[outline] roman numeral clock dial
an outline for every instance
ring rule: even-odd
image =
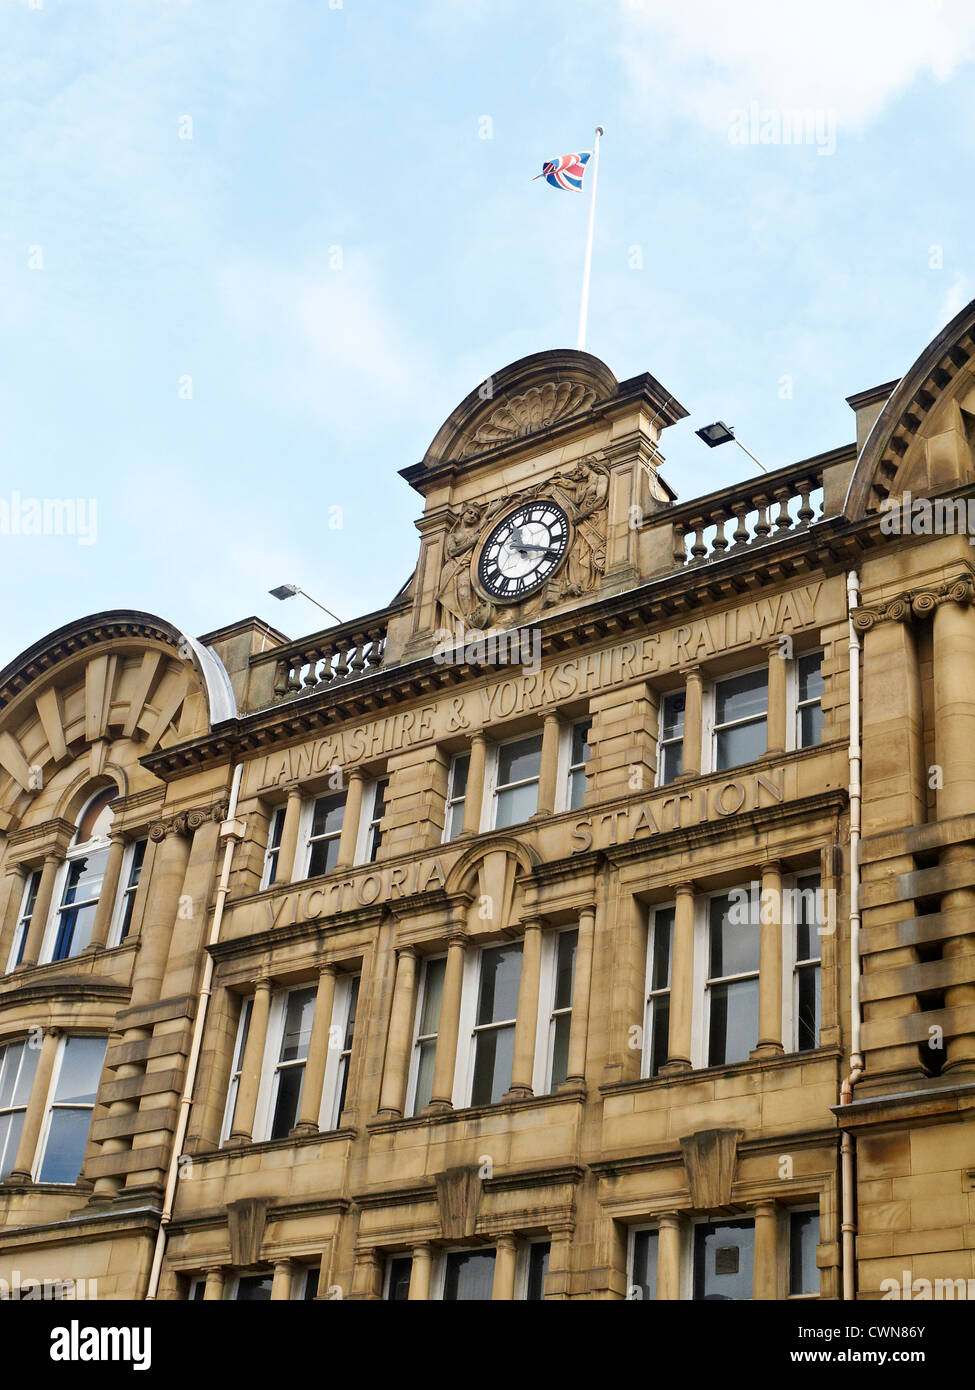
[[[566,555],[569,537],[569,523],[565,512],[554,503],[530,503],[511,512],[494,527],[484,544],[478,562],[478,579],[483,589],[500,603],[515,603],[536,592],[549,579]]]

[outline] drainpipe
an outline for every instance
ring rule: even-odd
[[[187,1131],[211,990],[214,962],[209,950],[205,954],[203,975],[198,996],[192,1041],[167,1176],[164,1201],[145,1298],[154,1301],[158,1290],[167,1238],[167,1229],[172,1217],[179,1172],[179,1163]],[[220,827],[220,837],[225,843],[223,860],[216,897],[208,947],[216,944],[219,939],[224,908],[229,888],[229,879],[235,845],[243,838],[246,826],[235,818],[244,764],[238,763],[234,769],[227,818]]]
[[[861,826],[860,639],[853,623],[853,612],[859,603],[859,577],[854,569],[847,576],[849,640],[850,731],[849,744],[850,863],[850,996],[851,1042],[850,1071],[841,1086],[840,1105],[852,1103],[854,1087],[864,1070],[860,1039],[861,1027],[860,983],[860,848]],[[855,1143],[850,1133],[844,1129],[841,1142],[842,1282],[842,1299],[853,1302],[856,1292],[855,1236]]]

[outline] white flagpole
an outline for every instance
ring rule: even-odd
[[[592,177],[587,239],[584,266],[579,321],[577,347],[580,352],[585,348],[594,228],[594,222],[598,166],[599,140],[604,131],[601,126],[596,126],[592,159]]]

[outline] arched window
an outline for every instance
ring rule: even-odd
[[[113,817],[109,803],[119,795],[115,786],[97,792],[83,807],[77,823],[78,829],[65,861],[56,916],[53,945],[50,960],[61,960],[79,954],[90,942],[107,863],[110,845],[109,838]]]

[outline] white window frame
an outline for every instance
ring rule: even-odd
[[[449,843],[459,835],[448,837],[448,830],[450,825],[452,808],[458,804],[463,806],[466,812],[466,806],[468,786],[466,782],[464,796],[459,798],[455,794],[455,773],[458,761],[463,758],[468,759],[468,779],[469,777],[471,752],[469,748],[452,755],[448,776],[448,785],[445,809],[444,825],[440,843]]]
[[[798,1302],[805,1301],[820,1301],[822,1297],[822,1274],[820,1270],[820,1288],[814,1292],[795,1294],[790,1293],[791,1273],[791,1220],[794,1215],[815,1214],[819,1220],[819,1238],[817,1245],[822,1244],[822,1216],[819,1203],[803,1201],[794,1205],[779,1207],[778,1267],[783,1273],[779,1295],[782,1301]]]
[[[522,786],[534,785],[539,788],[541,780],[541,755],[542,731],[538,729],[509,737],[489,746],[486,759],[485,782],[480,824],[480,829],[499,829],[503,831],[515,830],[516,826],[528,824],[531,818],[503,827],[498,827],[496,821],[498,792],[508,790]],[[498,785],[498,771],[500,751],[505,747],[526,741],[533,738],[539,742],[539,777]]]
[[[122,944],[121,934],[126,898],[131,890],[134,897],[138,893],[139,883],[129,890],[129,880],[134,862],[137,843],[146,844],[140,875],[146,872],[146,860],[145,856],[148,852],[149,842],[147,836],[137,836],[125,844],[116,893],[116,900],[113,906],[107,944],[110,949]]]
[[[540,964],[539,1003],[537,1022],[532,1086],[535,1095],[552,1094],[552,1067],[554,1059],[555,1018],[567,1014],[571,1020],[574,1002],[575,972],[578,962],[578,937],[573,970],[573,997],[568,1008],[554,1009],[559,939],[568,932],[578,933],[578,925],[568,924],[562,927],[543,933]]]
[[[584,770],[588,765],[589,759],[584,760],[581,764],[572,765],[571,758],[573,737],[575,729],[582,725],[588,725],[591,731],[593,720],[591,715],[584,715],[574,719],[565,721],[560,730],[558,753],[557,786],[554,813],[557,814],[571,810],[571,781],[574,770]],[[584,808],[584,804],[576,809],[581,812]],[[591,746],[587,743],[591,756]]]
[[[641,1078],[650,1079],[651,1044],[653,1034],[651,1018],[656,998],[666,995],[669,1006],[672,1001],[673,987],[673,963],[674,939],[676,932],[676,919],[672,928],[669,966],[668,985],[666,989],[653,990],[654,946],[656,919],[658,913],[670,911],[676,913],[676,902],[664,902],[650,905],[647,926],[646,964],[645,970],[643,1027],[643,1046],[641,1058]]]
[[[686,732],[686,685],[672,690],[663,691],[659,692],[658,720],[658,730],[656,764],[654,784],[656,787],[673,786],[675,779],[669,782],[664,780],[665,749],[680,744],[682,748],[685,742]],[[663,735],[664,721],[663,723],[664,705],[667,699],[682,694],[685,698],[685,721],[680,738],[665,739]]]
[[[533,1247],[544,1244],[549,1246],[549,1272],[551,1268],[551,1252],[552,1242],[550,1233],[521,1240],[516,1255],[516,1267],[514,1291],[514,1301],[527,1301],[528,1283],[529,1279],[531,1251]],[[544,1285],[543,1287],[543,1302],[544,1300]]]
[[[345,824],[345,815],[348,809],[348,786],[341,789],[319,791],[314,796],[303,797],[299,822],[298,844],[301,857],[301,873],[298,877],[302,880],[310,877],[310,862],[313,844],[328,840],[340,840]],[[331,832],[327,835],[318,837],[313,842],[311,835],[314,817],[314,807],[318,800],[332,797],[344,797],[343,822],[338,832]],[[327,873],[336,872],[333,866]]]
[[[513,1020],[500,1020],[490,1025],[477,1025],[476,1020],[481,978],[481,964],[484,951],[500,947],[521,944],[523,949],[523,941],[489,941],[481,947],[467,952],[465,959],[458,1033],[458,1042],[452,1091],[452,1104],[455,1109],[467,1108],[472,1105],[473,1074],[476,1055],[475,1032],[484,1032],[510,1025]]]
[[[692,1060],[695,1068],[705,1069],[711,1067],[747,1065],[747,1058],[735,1062],[709,1063],[710,1022],[709,983],[722,984],[753,978],[760,980],[760,967],[754,971],[731,976],[715,977],[713,981],[709,981],[710,937],[710,904],[715,899],[726,897],[738,889],[750,892],[750,881],[731,885],[725,889],[701,895],[695,899],[695,985],[694,998],[699,1007],[692,1010]],[[783,950],[783,967],[786,953]],[[783,922],[783,933],[787,930]]]
[[[768,661],[721,673],[704,684],[702,692],[702,722],[703,728],[701,769],[702,775],[717,772],[717,734],[733,727],[759,722],[757,715],[716,725],[716,688],[719,684],[761,671],[766,674],[766,710],[765,714],[766,736],[768,728]],[[720,771],[730,773],[735,768],[749,765],[742,763]]]
[[[279,877],[274,884],[270,884],[270,873],[273,856],[277,865],[280,860],[280,838],[277,847],[272,844],[275,822],[280,817],[282,839],[286,809],[285,805],[275,805],[271,810],[271,814],[268,820],[268,839],[264,855],[259,892],[273,886],[278,886],[281,881]]]
[[[75,1032],[63,1035],[59,1040],[47,1093],[45,1097],[43,1120],[31,1164],[32,1180],[39,1183],[55,1109],[87,1109],[90,1116],[86,1150],[90,1140],[91,1128],[98,1103],[98,1092],[104,1067],[104,1053],[101,1071],[95,1085],[95,1099],[91,1105],[73,1105],[53,1102],[62,1069],[64,1054],[69,1041],[73,1038],[96,1038],[105,1042],[105,1050],[107,1054],[108,1039],[107,1034]]]
[[[18,1065],[17,1075],[11,1093],[11,1100],[16,1092],[24,1065],[24,1061],[28,1054],[33,1051],[34,1055],[34,1065],[27,1097],[23,1105],[10,1105],[0,1108],[0,1114],[5,1115],[23,1113],[25,1118],[31,1100],[36,1078],[36,1072],[39,1059],[39,1049],[30,1049],[30,1036],[26,1037],[13,1037],[5,1040],[0,1046],[0,1058],[8,1047],[23,1044]],[[7,1155],[11,1160],[11,1166],[16,1159],[16,1150],[19,1145],[20,1134],[12,1155]]]
[[[391,1284],[392,1263],[397,1260],[409,1260],[411,1265],[411,1282],[412,1280],[412,1265],[414,1257],[411,1250],[400,1250],[386,1253],[384,1261],[384,1270],[382,1292],[382,1301],[389,1301],[389,1295]]]
[[[385,782],[388,793],[390,779],[388,773],[384,773],[368,781],[364,787],[361,803],[354,862],[357,867],[378,861],[369,857],[370,840],[374,826],[381,823],[381,817],[378,823],[374,815],[377,792],[380,784]]]
[[[248,1027],[253,1006],[254,996],[249,994],[241,999],[237,1028],[235,1034],[233,1052],[231,1058],[231,1068],[220,1138],[221,1147],[229,1139],[232,1129],[240,1078],[243,1068],[244,1048],[246,1044],[245,1033]],[[239,1066],[234,1065],[239,1061]]]
[[[35,869],[26,869],[26,877],[22,890],[20,903],[13,940],[6,964],[4,973],[8,973],[15,968],[15,964],[22,942],[28,933],[33,915],[33,910],[28,918],[26,914],[32,881],[37,875],[39,892],[41,870]]]
[[[755,1217],[747,1215],[747,1210],[741,1214],[733,1215],[715,1216],[709,1213],[700,1213],[693,1216],[684,1224],[682,1230],[680,1262],[680,1300],[694,1302],[694,1250],[696,1230],[699,1226],[711,1224],[723,1224],[746,1223],[751,1225],[755,1236]],[[754,1261],[754,1240],[753,1242],[753,1263]],[[753,1299],[739,1301],[755,1301]]]
[[[816,868],[807,870],[800,870],[783,881],[782,925],[783,943],[783,1042],[789,1052],[800,1056],[798,1041],[799,1012],[798,1007],[799,973],[800,966],[811,967],[814,963],[818,964],[820,975],[820,1004],[822,1007],[822,953],[821,949],[823,922],[819,923],[820,956],[800,962],[797,955],[798,903],[798,882],[808,878],[818,879],[817,903],[822,903],[822,877]],[[806,1053],[816,1049],[805,1049]],[[817,1047],[821,1045],[817,1039]]]
[[[819,655],[822,662],[825,657],[825,650],[820,647],[814,647],[806,651],[796,652],[789,666],[787,685],[787,750],[790,751],[821,746],[822,739],[818,744],[803,745],[801,737],[801,715],[802,709],[816,705],[822,708],[822,696],[810,700],[799,701],[799,663],[803,658]]]
[[[430,965],[437,961],[446,961],[447,957],[445,953],[441,952],[422,959],[414,1012],[411,1053],[405,1109],[405,1116],[413,1117],[418,1083],[421,1043],[439,1038],[439,1016],[437,1033],[420,1035],[419,1031],[424,1004],[428,973]]]
[[[642,1233],[649,1232],[656,1232],[658,1236],[657,1248],[659,1261],[659,1236],[660,1228],[659,1221],[649,1220],[628,1226],[627,1235],[626,1269],[627,1277],[627,1291],[636,1286],[635,1275],[635,1249],[637,1236]],[[683,1255],[684,1233],[681,1232],[681,1267],[683,1267]],[[659,1266],[656,1275],[659,1283]]]

